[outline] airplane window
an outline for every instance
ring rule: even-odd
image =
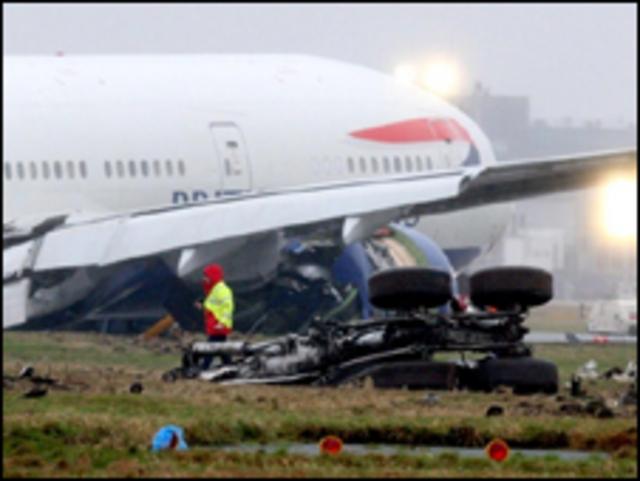
[[[107,178],[110,178],[112,175],[112,167],[110,162],[109,161],[105,161],[104,166],[105,170],[105,174]]]
[[[125,169],[123,161],[119,160],[118,160],[116,164],[117,173],[120,178],[124,177],[125,173]]]
[[[416,170],[418,171],[422,171],[423,169],[423,160],[421,156],[416,156]]]
[[[141,172],[142,176],[147,177],[149,172],[148,164],[146,160],[142,160],[140,165],[141,169]]]
[[[402,165],[400,157],[394,157],[394,167],[396,172],[402,172]]]
[[[73,179],[75,176],[75,166],[73,162],[74,161],[68,161],[67,164],[67,170],[69,178]]]
[[[87,176],[87,172],[86,163],[83,159],[79,164],[79,173],[82,178],[86,178]]]
[[[412,160],[408,155],[405,159],[405,163],[407,172],[411,172],[413,171],[413,167]]]
[[[55,176],[57,179],[61,179],[63,175],[63,172],[62,165],[60,161],[55,161],[54,164],[54,172]]]
[[[24,167],[22,163],[23,162],[18,162],[16,166],[17,168],[17,177],[22,180],[24,177],[25,176]]]
[[[48,179],[50,176],[50,167],[48,162],[44,161],[42,163],[42,175],[44,179]]]
[[[5,164],[4,162],[4,170],[5,176],[9,181],[12,177],[12,167],[10,163],[6,162]]]
[[[158,177],[161,175],[161,170],[160,161],[156,159],[153,163],[154,171],[155,176]]]
[[[373,157],[372,159],[371,157],[372,171],[375,173],[377,173],[379,169],[378,160],[377,158]]]
[[[169,176],[173,176],[173,167],[172,163],[170,159],[167,159],[165,163],[167,175]]]
[[[390,169],[390,160],[388,157],[384,157],[383,159],[384,165],[384,171],[385,173],[389,173]]]
[[[366,163],[366,159],[362,157],[360,159],[360,169],[362,173],[366,173],[367,169]]]
[[[347,159],[348,165],[348,169],[350,173],[354,173],[355,170],[354,159],[350,157]]]
[[[134,160],[130,160],[129,163],[129,172],[131,177],[135,177],[136,175],[136,163]]]
[[[32,179],[37,179],[37,166],[35,162],[30,162],[30,175]]]
[[[180,176],[184,176],[186,174],[186,170],[184,161],[181,159],[179,159],[178,162],[177,167],[178,165],[178,171]]]

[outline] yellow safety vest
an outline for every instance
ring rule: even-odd
[[[213,288],[205,300],[204,307],[213,313],[217,320],[227,328],[232,329],[233,327],[233,321],[232,317],[234,308],[233,294],[230,288],[222,281],[220,281]]]

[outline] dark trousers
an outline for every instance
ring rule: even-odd
[[[212,362],[215,355],[213,354],[207,354],[203,356],[202,370],[208,370]],[[209,335],[208,338],[208,342],[225,342],[228,336],[224,335]],[[230,356],[227,354],[218,354],[222,361],[222,365],[230,364]]]

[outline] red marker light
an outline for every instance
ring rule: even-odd
[[[498,462],[502,462],[506,460],[509,454],[509,448],[507,444],[503,440],[499,439],[494,439],[489,443],[485,449],[488,457],[493,460]]]
[[[325,437],[320,441],[319,446],[321,453],[336,455],[340,453],[343,447],[343,443],[341,439],[335,436],[330,435]]]

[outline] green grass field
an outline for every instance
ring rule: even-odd
[[[25,399],[21,396],[31,386],[26,381],[6,383],[3,392],[3,475],[8,476],[228,476],[298,476],[512,477],[516,476],[575,477],[635,477],[637,473],[636,453],[637,427],[635,407],[616,407],[613,419],[599,419],[589,415],[565,416],[558,411],[562,402],[554,396],[517,396],[505,391],[497,393],[438,392],[439,402],[432,407],[423,402],[425,392],[400,390],[250,386],[225,387],[191,380],[169,384],[160,381],[161,372],[179,363],[179,351],[174,344],[159,340],[145,344],[126,338],[93,334],[3,333],[4,374],[16,374],[24,363],[33,364],[39,374],[48,374],[70,387],[66,390],[52,390],[43,398]],[[378,455],[305,456],[291,453],[224,453],[214,447],[225,444],[279,442],[316,442],[328,433],[338,435],[347,443],[391,443],[481,447],[494,437],[501,437],[514,447],[583,449],[605,451],[613,455],[607,460],[566,461],[551,457],[536,459],[514,456],[501,465],[484,459],[466,459],[450,453],[436,456]],[[602,370],[615,365],[623,366],[636,356],[636,346],[537,346],[535,355],[558,362],[563,383],[575,368],[593,357]],[[150,440],[160,426],[170,423],[182,426],[191,449],[185,453],[149,453]],[[611,399],[620,395],[626,387],[612,381],[598,381],[585,385],[589,394]],[[484,413],[492,403],[505,407],[505,416],[487,418]],[[143,394],[130,394],[127,387],[135,380],[144,384]],[[565,388],[559,395],[568,398]]]

